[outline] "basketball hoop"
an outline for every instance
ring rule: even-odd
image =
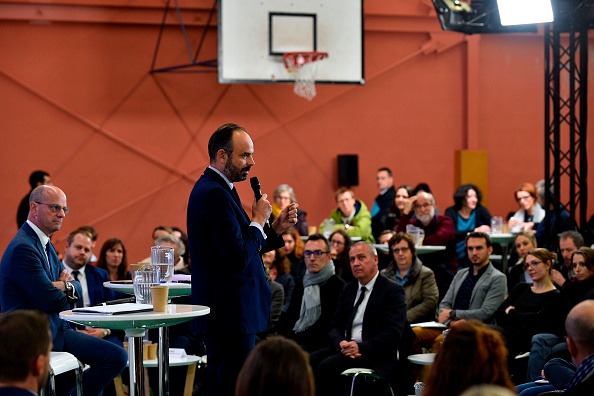
[[[295,78],[294,93],[299,96],[311,101],[316,96],[315,81],[315,76],[319,65],[319,61],[326,59],[329,53],[313,51],[315,52],[291,52],[283,54],[283,59],[286,69],[291,73],[295,73]]]

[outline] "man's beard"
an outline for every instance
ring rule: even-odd
[[[224,165],[224,173],[231,182],[238,182],[243,181],[247,179],[247,174],[243,176],[242,172],[248,172],[251,168],[251,166],[248,166],[242,169],[240,169],[234,166],[230,160]]]

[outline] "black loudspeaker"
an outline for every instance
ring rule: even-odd
[[[338,155],[338,187],[345,187],[358,186],[358,155]]]

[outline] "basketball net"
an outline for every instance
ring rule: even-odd
[[[297,95],[311,101],[316,95],[315,78],[319,65],[319,61],[326,59],[329,55],[324,52],[290,52],[283,55],[284,64],[288,72],[295,74],[295,82],[293,92]]]

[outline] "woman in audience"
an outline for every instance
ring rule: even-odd
[[[422,396],[457,396],[474,385],[485,384],[499,385],[512,390],[514,385],[510,382],[506,359],[507,353],[504,342],[500,334],[483,323],[475,320],[467,320],[451,328],[444,340],[442,347],[436,356],[428,377]]]
[[[535,186],[530,183],[522,183],[515,192],[515,198],[521,208],[509,219],[508,224],[512,232],[536,230],[538,224],[542,222],[546,214],[545,210],[541,206],[537,201],[537,191]]]
[[[289,396],[315,396],[314,378],[308,355],[302,350],[296,342],[279,336],[272,336],[258,344],[248,357],[243,366],[238,376],[235,394],[237,396],[274,396],[278,395]]]
[[[516,236],[514,240],[514,244],[518,258],[517,263],[509,268],[507,276],[507,289],[509,293],[518,283],[532,283],[532,280],[528,274],[527,270],[526,270],[524,261],[527,254],[532,250],[537,248],[537,242],[533,233],[529,231],[521,231]]]
[[[286,257],[290,262],[290,273],[295,281],[302,279],[305,273],[305,265],[303,257],[304,247],[304,243],[300,236],[294,228],[290,228],[281,233],[285,243],[283,247],[277,250],[277,259],[281,259],[281,257]]]
[[[340,229],[335,231],[330,235],[329,240],[331,247],[331,255],[335,268],[336,275],[343,279],[347,284],[355,279],[350,266],[349,251],[352,245],[352,241],[349,235],[344,230]]]
[[[298,203],[292,187],[287,184],[281,184],[274,190],[274,201],[272,205],[272,210],[270,223],[279,216],[280,212],[287,206],[292,203]],[[306,213],[298,207],[297,212],[297,222],[294,226],[299,235],[306,236],[308,235],[308,227],[306,219]]]
[[[404,208],[407,199],[412,196],[412,187],[408,185],[400,185],[396,190],[394,201],[388,213],[386,220],[386,229],[395,230],[399,222],[401,217],[401,213]]]
[[[128,269],[128,264],[126,254],[126,249],[122,241],[117,238],[112,238],[105,241],[101,248],[99,257],[97,267],[107,270],[112,281],[121,280],[130,280],[132,279],[130,271]],[[121,292],[114,291],[116,299],[125,298],[131,296]]]
[[[496,324],[505,336],[509,354],[510,363],[513,363],[516,355],[529,351],[532,337],[539,333],[550,333],[562,335],[564,331],[564,314],[565,310],[561,295],[552,282],[551,275],[553,263],[556,259],[556,254],[542,248],[537,248],[530,251],[525,258],[525,266],[533,284],[521,283],[517,284],[495,313]],[[525,377],[525,373],[517,378],[523,380]]]
[[[434,320],[438,302],[439,294],[433,271],[423,265],[416,255],[416,250],[414,241],[410,235],[402,232],[392,237],[388,244],[394,260],[389,264],[386,269],[382,270],[381,274],[398,283],[404,288],[407,304],[407,320],[410,324]]]
[[[487,233],[490,232],[491,215],[487,209],[481,205],[482,194],[479,188],[472,184],[462,184],[456,191],[453,196],[455,204],[445,210],[445,215],[453,220],[455,228],[456,252],[457,260],[459,268],[464,268],[470,266],[470,262],[467,255],[465,239],[468,232],[478,231]]]
[[[290,273],[291,263],[287,257],[281,254],[277,255],[275,250],[273,250],[263,254],[263,261],[265,266],[268,270],[268,274],[271,280],[275,281],[283,287],[284,295],[282,311],[285,313],[288,307],[295,283],[294,279]]]

